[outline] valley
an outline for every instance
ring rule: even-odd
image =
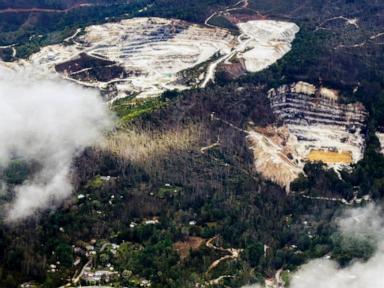
[[[301,288],[305,285],[317,288],[353,267],[367,267],[372,259],[377,259],[376,242],[346,234],[339,226],[340,218],[368,227],[372,224],[375,231],[382,231],[381,211],[366,222],[364,210],[380,205],[384,196],[384,87],[382,63],[383,5],[377,1],[253,0],[171,0],[89,1],[67,0],[0,0],[0,118],[0,137],[8,155],[0,149],[0,160],[6,160],[0,171],[0,286],[9,288],[106,287],[150,287],[154,288],[239,287]],[[21,216],[9,219],[9,209],[22,203]],[[308,267],[314,267],[316,279],[305,277]],[[349,273],[358,284],[366,273]],[[319,273],[322,262],[333,273]],[[383,281],[368,273],[371,283]],[[357,214],[344,214],[348,210],[363,209]],[[90,103],[78,101],[88,94]],[[339,288],[349,287],[340,282]]]

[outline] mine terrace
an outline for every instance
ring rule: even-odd
[[[289,184],[301,173],[306,162],[315,162],[320,161],[337,170],[357,162],[362,159],[365,147],[365,142],[363,133],[367,116],[367,112],[361,103],[341,104],[339,100],[339,92],[325,87],[317,87],[309,83],[300,82],[270,90],[268,95],[273,113],[277,119],[277,123],[264,128],[258,127],[251,127],[248,138],[250,145],[254,152],[256,169],[266,177],[289,189]]]
[[[176,89],[180,90],[196,87],[204,87],[214,80],[217,66],[223,64],[229,65],[240,62],[243,70],[250,72],[256,72],[266,68],[285,55],[291,48],[291,44],[300,28],[294,23],[269,20],[253,20],[238,24],[240,35],[226,29],[193,24],[180,20],[156,18],[134,18],[115,23],[90,26],[75,35],[62,44],[46,46],[27,60],[20,60],[13,63],[1,63],[0,66],[5,66],[16,71],[29,71],[36,77],[45,77],[59,73],[60,77],[79,84],[100,89],[107,100],[129,97],[147,98],[159,96],[163,91]],[[190,79],[184,79],[188,74]]]

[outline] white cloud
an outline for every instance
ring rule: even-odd
[[[59,79],[41,80],[34,80],[29,74],[12,74],[0,69],[0,166],[5,168],[14,157],[36,161],[42,166],[41,170],[30,179],[15,189],[16,195],[14,202],[9,205],[8,220],[13,221],[27,217],[42,209],[53,207],[69,196],[72,191],[70,176],[72,161],[85,147],[95,144],[102,136],[104,131],[111,126],[110,116],[106,107],[97,91],[80,87]]]
[[[319,259],[311,261],[301,267],[297,273],[295,273],[291,282],[290,288],[306,288],[310,287],[319,288],[380,288],[384,287],[384,279],[383,275],[384,267],[384,223],[381,209],[371,204],[363,208],[351,209],[346,211],[345,216],[337,220],[337,223],[341,232],[344,236],[367,240],[372,238],[377,244],[377,252],[366,262],[354,262],[346,268],[340,268],[336,262],[326,259]]]

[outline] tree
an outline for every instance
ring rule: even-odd
[[[71,246],[65,243],[60,243],[57,247],[56,246],[55,253],[62,266],[66,267],[68,268],[72,266],[74,260],[73,255],[73,251]]]
[[[248,246],[245,251],[245,254],[247,259],[251,265],[251,266],[255,267],[258,266],[261,258],[264,254],[264,246],[262,243],[258,242]]]

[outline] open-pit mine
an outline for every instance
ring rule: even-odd
[[[361,103],[344,104],[340,103],[338,91],[322,87],[318,87],[302,81],[291,85],[285,85],[269,91],[268,95],[272,110],[277,119],[276,124],[261,128],[257,127],[250,128],[248,138],[251,148],[254,152],[256,169],[267,178],[289,189],[289,184],[301,173],[306,162],[315,162],[320,161],[337,170],[357,162],[362,158],[365,146],[363,132],[367,115],[365,109]]]
[[[101,25],[89,26],[83,30],[79,30],[61,44],[46,46],[26,60],[20,60],[10,63],[0,62],[0,66],[4,66],[17,71],[30,71],[34,77],[45,77],[56,74],[65,79],[76,82],[81,85],[99,88],[107,100],[128,97],[153,97],[159,95],[166,90],[175,89],[181,90],[193,87],[204,87],[214,79],[216,69],[219,64],[239,60],[247,71],[254,72],[264,69],[285,55],[291,48],[291,44],[300,28],[293,23],[268,20],[257,20],[237,24],[241,35],[237,35],[225,29],[193,24],[180,20],[156,18],[134,18],[115,23],[108,23]]]
[[[251,20],[244,22],[235,22],[239,32],[209,25],[200,25],[174,19],[152,18],[134,18],[114,23],[90,26],[84,29],[78,29],[72,37],[68,37],[63,43],[44,47],[28,59],[8,63],[0,62],[0,72],[4,69],[27,72],[28,77],[44,78],[57,76],[82,85],[99,89],[107,101],[128,97],[146,98],[159,96],[166,90],[181,90],[197,87],[205,87],[215,79],[215,73],[220,65],[241,65],[241,69],[248,72],[256,72],[265,69],[289,52],[299,27],[295,23],[269,20]],[[254,152],[256,169],[267,178],[289,189],[289,184],[301,173],[306,162],[311,161],[321,161],[332,167],[339,169],[361,159],[365,145],[362,133],[365,124],[366,112],[361,104],[340,104],[338,91],[303,82],[299,82],[270,90],[268,94],[272,110],[277,120],[276,125],[249,128],[248,140]]]

